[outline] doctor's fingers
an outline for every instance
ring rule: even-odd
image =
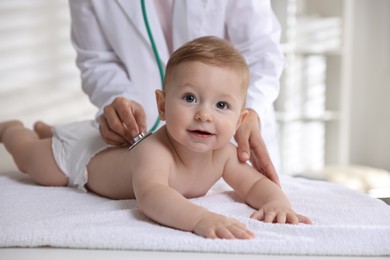
[[[146,132],[146,118],[144,110],[142,106],[136,102],[127,99],[122,97],[118,97],[113,102],[113,106],[115,111],[119,117],[120,121],[125,125],[125,133],[124,137],[128,139],[129,138],[133,139],[134,137],[143,132]]]
[[[252,135],[250,139],[251,154],[250,159],[251,162],[255,169],[256,169],[280,187],[280,181],[274,166],[272,162],[265,143],[260,135],[256,136],[257,135]]]
[[[146,121],[146,116],[144,110],[142,106],[135,102],[132,103],[134,104],[132,107],[133,115],[135,120],[138,127],[138,132],[137,134],[141,133],[145,133],[147,132]],[[134,135],[133,136],[134,138]]]
[[[265,143],[261,136],[260,132],[259,125],[256,120],[250,119],[243,123],[237,131],[234,137],[237,143],[237,150],[240,161],[244,162],[248,160],[250,161],[253,167],[279,186],[280,186],[279,179],[270,157]],[[253,111],[252,117],[255,115]]]
[[[234,137],[237,143],[237,150],[240,161],[244,162],[250,159],[250,148],[249,143],[250,131],[246,128],[243,126],[237,130],[235,135]]]
[[[248,109],[248,114],[247,118],[240,126],[237,130],[235,135],[234,137],[237,143],[238,147],[237,152],[238,150],[238,156],[240,160],[240,161],[244,162],[250,159],[251,140],[253,135],[257,134],[259,135],[260,130],[260,126],[258,118],[256,113],[252,109]]]
[[[129,142],[124,138],[124,137],[118,134],[111,129],[104,115],[100,116],[100,125],[99,130],[101,135],[103,139],[107,144],[116,145],[122,145]]]
[[[112,103],[104,107],[104,116],[106,120],[108,125],[108,129],[113,132],[125,139],[127,142],[132,143],[133,137],[132,130],[130,127],[134,128],[134,135],[136,137],[138,129],[133,116],[132,115],[131,101],[125,98],[121,97],[116,97]]]

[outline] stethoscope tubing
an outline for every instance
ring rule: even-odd
[[[161,81],[161,86],[163,85],[164,77],[164,70],[157,48],[149,24],[144,0],[140,0],[141,4],[143,17],[145,25],[148,35],[158,67]],[[129,147],[129,151],[133,148],[138,144],[144,139],[153,133],[157,128],[160,123],[160,120],[158,116],[154,124],[150,130],[145,134],[146,133],[141,133],[136,136],[133,140],[133,144]]]
[[[140,0],[141,4],[143,17],[145,25],[148,35],[153,51],[159,71],[161,82],[161,86],[163,85],[164,79],[164,68],[163,66],[158,52],[151,29],[149,25],[146,9],[144,0]],[[151,133],[155,131],[160,123],[160,120],[158,116],[152,128],[148,132]]]

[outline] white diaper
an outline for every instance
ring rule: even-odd
[[[53,127],[52,132],[53,132],[52,147],[55,160],[59,167],[68,178],[68,186],[73,186],[86,192],[85,185],[88,179],[87,170],[87,165],[92,157],[101,151],[112,146],[105,143],[101,137],[95,121],[90,120],[88,121],[82,121]]]

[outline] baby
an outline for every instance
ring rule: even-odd
[[[127,147],[113,147],[104,143],[93,121],[85,121],[54,127],[52,138],[40,138],[36,132],[25,128],[20,121],[9,121],[0,124],[0,140],[13,157],[18,168],[29,175],[39,184],[49,186],[76,186],[111,199],[136,199],[144,214],[161,224],[181,230],[190,231],[207,238],[250,239],[255,235],[238,221],[210,211],[192,203],[187,199],[205,195],[210,188],[222,177],[235,191],[244,202],[256,209],[251,218],[270,223],[312,223],[309,219],[294,212],[288,200],[279,187],[249,165],[238,160],[235,146],[229,142],[249,113],[244,107],[249,79],[249,71],[245,61],[239,52],[227,42],[215,37],[208,36],[196,39],[185,44],[173,53],[167,65],[163,91],[157,89],[156,97],[160,120],[166,121],[165,125],[131,149]]]

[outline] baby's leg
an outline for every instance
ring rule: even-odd
[[[67,185],[68,181],[67,177],[64,175],[55,162],[51,147],[51,139],[48,138],[44,139],[39,139],[38,135],[33,131],[24,127],[20,121],[10,121],[6,122],[0,123],[0,142],[3,142],[7,150],[12,156],[19,170],[30,175],[33,180],[42,185],[49,186],[63,186]]]
[[[18,120],[11,120],[13,121],[8,121],[0,123],[0,143],[4,142],[3,141],[3,135],[6,130],[7,129],[13,126],[23,126],[22,122]]]

